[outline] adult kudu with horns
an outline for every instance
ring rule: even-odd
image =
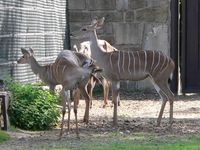
[[[92,60],[85,56],[85,55],[67,50],[61,51],[54,63],[47,65],[41,66],[36,60],[34,56],[34,53],[32,49],[27,50],[24,48],[21,49],[23,55],[18,61],[19,64],[24,64],[26,63],[30,65],[32,70],[35,74],[38,74],[41,80],[48,85],[49,85],[51,90],[54,90],[55,86],[59,84],[63,85],[62,86],[62,92],[61,90],[62,103],[61,101],[62,109],[62,116],[61,129],[59,137],[60,139],[63,133],[64,118],[66,111],[66,101],[68,104],[68,132],[69,130],[70,115],[71,105],[70,107],[71,102],[68,91],[78,87],[85,99],[86,103],[85,115],[84,116],[84,121],[87,122],[89,121],[89,108],[90,98],[85,88],[90,77],[96,71]],[[77,119],[77,103],[76,105],[77,100],[75,100],[74,105],[74,109],[76,124],[76,131],[78,137],[79,135]]]
[[[159,115],[157,121],[157,125],[159,126],[161,121],[164,109],[167,101],[169,101],[170,105],[170,117],[169,115],[170,127],[173,122],[173,108],[174,96],[170,89],[168,84],[168,80],[173,72],[175,66],[173,60],[169,57],[160,51],[145,50],[131,51],[119,51],[121,50],[111,52],[107,52],[99,45],[98,38],[96,33],[96,29],[102,28],[105,18],[100,19],[93,19],[90,25],[83,26],[80,31],[82,32],[84,36],[89,36],[90,38],[91,57],[95,60],[98,66],[103,69],[103,74],[106,78],[110,80],[112,85],[112,96],[114,104],[114,111],[113,120],[114,125],[118,125],[117,110],[117,105],[119,97],[119,93],[120,83],[121,80],[131,80],[135,81],[142,80],[149,77],[152,81],[155,88],[161,97],[162,103]],[[79,35],[80,37],[80,32]]]

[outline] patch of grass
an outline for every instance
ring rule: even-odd
[[[48,144],[47,143],[35,144],[30,147],[30,145],[25,145],[27,146],[20,148],[23,150],[41,150],[45,149],[52,150],[200,150],[200,145],[199,143],[200,139],[200,135],[191,135],[193,134],[180,135],[170,134],[166,135],[162,135],[154,133],[146,133],[142,132],[129,134],[122,134],[119,132],[113,132],[104,135],[100,134],[96,136],[90,135],[92,136],[81,137],[81,139],[79,140],[75,138],[64,139],[60,141],[55,141]]]
[[[200,145],[197,143],[185,143],[179,142],[181,143],[167,144],[140,144],[127,143],[123,143],[119,142],[121,143],[112,143],[108,145],[103,145],[89,148],[87,149],[98,150],[119,150],[117,149],[124,150],[178,150],[182,149],[189,150],[200,150]]]
[[[75,149],[69,148],[51,148],[48,150],[73,150]],[[25,149],[28,150],[30,149]],[[33,150],[35,150],[34,148]],[[38,150],[40,150],[39,148]]]
[[[57,147],[52,148],[52,150],[200,150],[200,146],[199,142],[200,140],[200,136],[193,135],[177,137],[174,135],[175,136],[170,136],[162,137],[150,134],[141,133],[137,133],[132,135],[122,135],[117,133],[113,133],[111,138],[105,139],[104,138],[104,142],[99,140],[101,139],[99,138],[94,139],[90,141],[88,142],[90,143],[84,143],[80,144],[77,140],[77,144],[71,147],[63,146],[65,145],[60,145]]]
[[[82,149],[87,150],[85,149],[90,150],[200,150],[200,146],[197,144],[185,144],[179,143],[175,144],[171,144],[153,145],[143,145],[127,143],[112,143],[109,145],[103,145],[89,146],[86,148],[87,147],[71,148],[53,148],[50,150],[84,150]]]
[[[52,150],[82,150],[80,149],[89,150],[200,150],[200,146],[197,142],[195,143],[185,143],[179,142],[181,143],[167,144],[143,144],[145,145],[141,144],[141,145],[139,144],[129,143],[115,142],[117,143],[112,143],[108,145],[102,145],[104,144],[98,145],[89,145],[85,147],[73,148],[52,148]]]
[[[4,131],[0,130],[0,143],[6,141],[10,139],[10,137],[8,133]]]

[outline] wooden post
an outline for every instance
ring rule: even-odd
[[[8,129],[10,125],[7,111],[9,102],[9,96],[7,92],[0,92],[1,105],[1,109],[3,117],[3,128],[1,129],[5,130],[9,130]]]

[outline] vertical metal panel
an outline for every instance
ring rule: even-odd
[[[171,35],[170,50],[170,54],[175,63],[175,69],[173,74],[173,78],[171,84],[171,88],[174,93],[177,93],[178,91],[178,64],[179,66],[178,61],[179,57],[178,56],[178,43],[179,45],[178,40],[178,14],[179,10],[178,9],[179,1],[177,0],[171,0]]]
[[[2,0],[0,3],[0,64],[4,62],[9,63],[6,65],[0,65],[0,74],[0,78],[4,78],[4,74],[10,74],[11,66],[12,62],[17,60],[21,55],[20,47],[32,47],[35,51],[36,59],[43,59],[43,64],[52,62],[57,55],[63,48],[63,44],[65,33],[66,16],[65,15],[66,0],[25,0],[21,1],[17,0]],[[12,67],[14,68],[13,73],[14,78],[18,79],[21,81],[35,81],[37,77],[33,74],[28,65],[19,65]]]
[[[65,50],[66,49],[71,49],[70,33],[70,26],[69,21],[70,23],[69,18],[70,18],[69,15],[69,2],[70,1],[66,0],[66,8],[65,12],[66,16],[66,22],[65,35],[64,46],[63,44]]]
[[[184,93],[191,92],[199,92],[200,90],[200,49],[199,45],[200,41],[200,17],[199,13],[200,9],[200,1],[198,0],[184,0],[183,3],[183,9],[182,14],[183,12],[182,29],[182,44],[181,48],[182,52],[182,71],[183,77],[182,75],[183,91]]]

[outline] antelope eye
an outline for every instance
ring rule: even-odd
[[[86,28],[83,28],[82,31],[87,31]]]

